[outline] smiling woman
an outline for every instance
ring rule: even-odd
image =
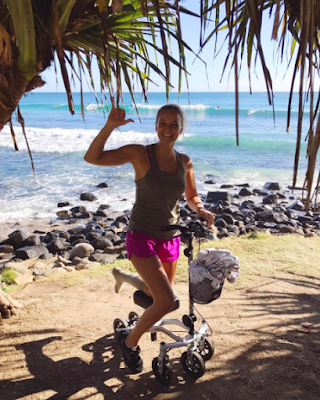
[[[159,109],[156,119],[157,143],[145,146],[136,144],[124,146],[117,149],[104,151],[104,145],[114,129],[134,121],[126,118],[125,110],[113,106],[106,124],[91,144],[84,159],[90,163],[106,166],[121,165],[130,162],[135,169],[136,199],[131,215],[127,235],[127,252],[129,258],[142,279],[141,284],[146,294],[153,297],[153,305],[145,311],[130,334],[124,334],[120,341],[124,359],[128,367],[135,373],[141,372],[143,365],[138,344],[140,337],[156,322],[172,309],[174,302],[174,294],[171,286],[173,282],[180,250],[180,238],[177,231],[163,232],[162,227],[179,223],[180,215],[179,203],[180,197],[184,193],[190,208],[197,212],[198,217],[203,217],[210,228],[214,221],[214,215],[205,209],[202,202],[197,193],[192,163],[188,156],[178,153],[174,148],[175,142],[183,131],[184,125],[184,117],[181,108],[176,105],[165,105]]]

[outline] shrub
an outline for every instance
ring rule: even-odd
[[[11,284],[18,275],[16,271],[12,269],[8,269],[8,270],[3,271],[1,278],[6,284]]]

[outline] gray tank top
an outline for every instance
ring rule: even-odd
[[[180,209],[179,205],[180,197],[184,192],[186,187],[186,182],[185,173],[180,155],[177,151],[176,154],[178,165],[178,171],[173,174],[163,172],[158,165],[155,150],[154,143],[151,147],[151,152],[150,169],[144,177],[135,181],[136,185],[136,200],[131,215],[128,229],[132,231],[140,232],[162,239],[170,239],[178,234],[179,231],[162,232],[162,227],[168,225],[179,223],[180,217]]]

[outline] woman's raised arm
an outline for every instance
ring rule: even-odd
[[[104,151],[104,147],[107,140],[111,134],[113,130],[130,122],[135,122],[131,119],[125,119],[126,115],[125,110],[118,107],[116,109],[113,105],[106,124],[101,130],[95,139],[94,139],[84,157],[84,160],[91,164],[100,165],[110,166],[115,165],[121,165],[131,161],[131,152],[130,150],[131,146],[125,146],[115,150]]]

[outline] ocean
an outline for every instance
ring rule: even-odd
[[[21,100],[21,111],[25,121],[27,135],[34,161],[36,174],[34,178],[22,131],[14,116],[13,122],[20,151],[15,152],[8,125],[0,134],[0,223],[55,219],[58,201],[68,201],[74,205],[84,205],[90,210],[94,210],[101,204],[109,204],[117,212],[131,209],[134,202],[134,174],[131,164],[114,167],[101,167],[88,164],[82,159],[88,146],[106,122],[107,110],[100,100],[98,105],[92,93],[84,93],[85,112],[84,119],[81,114],[80,94],[74,94],[75,116],[69,113],[65,93],[40,93],[34,92]],[[187,154],[193,161],[198,192],[202,194],[219,189],[222,184],[238,184],[249,183],[251,187],[262,188],[266,182],[277,181],[285,188],[292,183],[298,110],[298,95],[293,98],[290,134],[286,132],[286,125],[288,93],[275,93],[275,121],[265,93],[240,93],[240,147],[236,146],[235,130],[234,93],[183,93],[179,100],[176,93],[171,93],[170,102],[180,104],[188,121],[184,136],[176,144],[177,151]],[[164,93],[149,93],[149,103],[144,103],[137,95],[137,102],[141,123],[131,102],[130,95],[125,92],[124,99],[127,115],[135,121],[112,133],[105,148],[110,149],[130,143],[148,144],[156,142],[155,119],[157,111],[166,101]],[[306,143],[302,142],[297,186],[303,184],[306,168]],[[99,198],[96,202],[89,204],[80,201],[79,197],[82,192],[92,192]],[[307,112],[303,122],[303,139],[308,131],[309,115]],[[98,183],[106,182],[110,187],[103,189],[97,188]],[[213,180],[216,184],[207,184],[207,180]]]

